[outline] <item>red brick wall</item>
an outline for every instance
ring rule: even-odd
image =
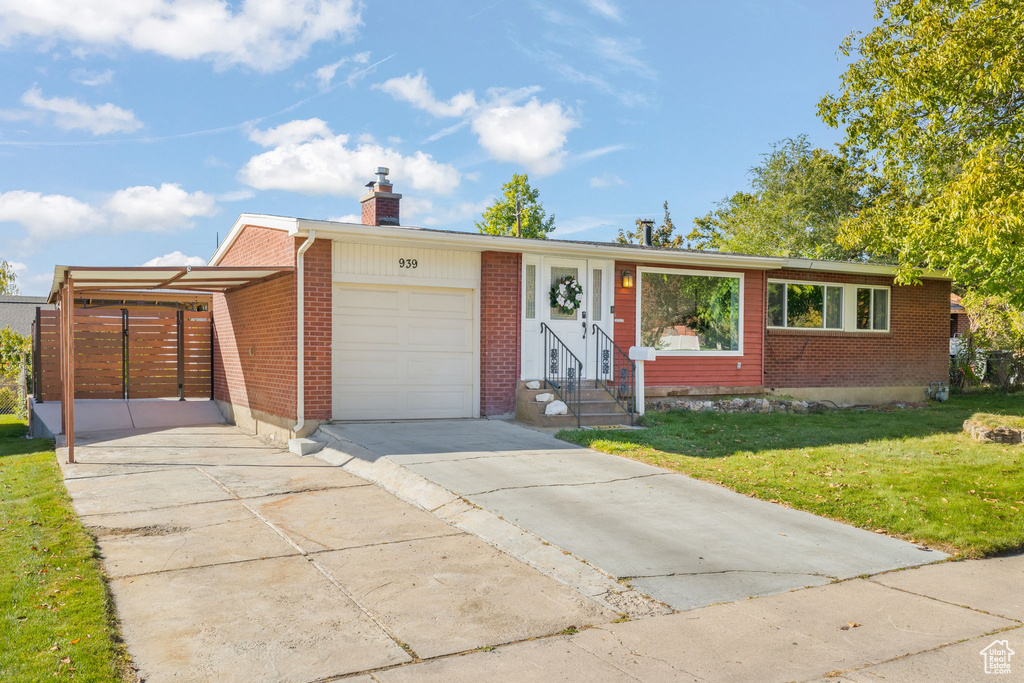
[[[216,399],[289,419],[296,419],[296,276],[290,275],[213,298],[214,340],[214,382]],[[305,254],[306,338],[306,419],[329,419],[331,410],[331,241],[318,239]],[[226,266],[234,265],[295,266],[297,249],[306,239],[290,237],[283,231],[247,225],[218,264]]]
[[[948,340],[949,282],[929,279],[919,286],[893,286],[893,278],[813,273],[805,271],[772,271],[771,278],[891,286],[890,333],[767,330],[765,360],[765,385],[769,387],[828,387],[915,386],[943,380],[948,376]]]
[[[361,206],[362,224],[375,226],[383,223],[389,225],[398,225],[400,217],[400,200],[395,197],[382,197],[376,196],[364,202]]]
[[[744,274],[742,356],[663,356],[652,362],[645,363],[645,386],[761,386],[764,333],[764,315],[765,277],[763,271],[731,271]],[[645,265],[619,261],[615,268],[615,319],[624,321],[615,323],[614,332],[615,343],[625,350],[638,344],[637,333],[637,293],[640,287],[636,269]],[[621,275],[625,269],[634,274],[634,288],[623,288]],[[687,266],[686,270],[708,270]],[[739,361],[741,368],[736,368]]]
[[[326,420],[332,418],[332,298],[333,294],[332,271],[332,240],[319,239],[304,253],[305,271],[304,280],[305,298],[305,419]],[[296,251],[306,239],[296,239]]]
[[[970,321],[968,316],[965,312],[961,311],[960,312],[951,314],[951,337],[953,334],[966,335],[970,329]]]
[[[517,253],[483,252],[481,256],[481,321],[481,414],[485,416],[509,414],[515,411],[516,390],[520,374],[521,312],[521,255]]]

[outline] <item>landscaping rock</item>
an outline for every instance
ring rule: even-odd
[[[536,380],[534,381],[530,381],[525,384],[526,388],[530,390],[536,390],[541,388],[541,382]]]
[[[568,413],[568,408],[567,404],[559,400],[555,400],[545,406],[545,415],[564,415]]]
[[[555,398],[554,394],[550,393],[544,393],[536,395],[535,400],[538,402],[546,403],[551,401]]]
[[[648,410],[660,412],[679,411],[709,413],[794,413],[798,414],[809,413],[817,413],[839,409],[835,406],[825,402],[755,398],[736,398],[718,401],[677,397],[667,397],[651,400],[648,404]]]
[[[1017,444],[1022,443],[1022,430],[1013,428],[1006,426],[988,426],[974,420],[969,419],[964,422],[963,427],[964,431],[978,441],[1007,444]]]

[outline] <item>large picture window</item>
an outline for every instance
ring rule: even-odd
[[[657,270],[640,272],[639,301],[639,343],[668,353],[735,352],[740,351],[741,280],[740,276],[721,276]]]

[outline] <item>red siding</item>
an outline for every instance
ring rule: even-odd
[[[481,415],[488,416],[509,414],[515,411],[516,392],[520,371],[521,313],[520,303],[521,293],[521,253],[483,252],[481,256],[481,321]]]
[[[214,375],[215,397],[226,402],[290,419],[296,419],[296,278],[293,274],[213,298],[214,337]],[[331,241],[319,239],[305,254],[306,337],[305,348],[306,378],[306,419],[330,419],[331,408]],[[289,237],[284,231],[247,225],[217,265],[295,266],[297,249],[305,239]]]
[[[787,330],[768,330],[765,359],[765,385],[769,387],[835,387],[914,386],[945,380],[948,375],[948,340],[949,282],[929,279],[919,286],[893,286],[892,278],[813,273],[805,271],[772,271],[771,278],[891,286],[890,333],[850,332],[814,332]]]
[[[762,386],[762,366],[764,335],[764,296],[765,276],[762,271],[738,271],[744,274],[743,332],[742,356],[688,356],[660,357],[656,361],[645,363],[645,386]],[[638,344],[636,323],[639,280],[636,276],[637,268],[646,265],[620,261],[615,264],[615,316],[616,321],[614,331],[615,344],[625,349]],[[634,288],[623,288],[621,273],[626,269],[634,274]],[[709,274],[717,271],[687,266],[685,270],[708,270]],[[739,361],[741,368],[736,368]]]

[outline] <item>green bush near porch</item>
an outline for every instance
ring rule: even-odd
[[[813,414],[658,413],[645,415],[646,430],[626,431],[564,430],[558,436],[574,443],[670,469],[750,495],[966,557],[981,557],[1024,548],[1024,446],[980,443],[961,431],[964,420],[979,412],[1010,416],[1016,421],[1024,417],[1024,396],[990,394],[953,397],[949,402],[926,407],[875,411],[847,410]]]
[[[0,635],[0,681],[78,680],[83,681],[131,681],[127,654],[117,635],[116,620],[100,568],[95,544],[76,516],[63,483],[51,439],[24,439],[25,423],[11,415],[0,415]]]

